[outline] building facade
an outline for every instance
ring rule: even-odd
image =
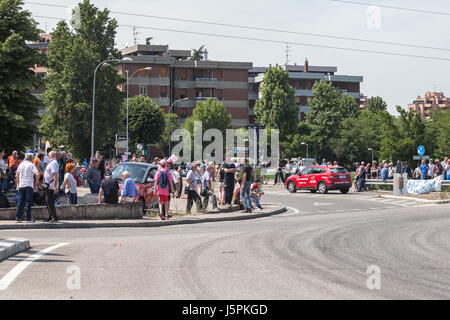
[[[417,96],[416,100],[413,101],[413,103],[408,105],[408,110],[417,112],[421,117],[425,119],[429,119],[431,115],[432,111],[439,110],[450,110],[450,98],[445,97],[444,92],[426,92],[425,97]]]
[[[248,73],[252,66],[251,62],[237,62],[215,61],[208,60],[206,56],[202,61],[190,61],[191,52],[187,50],[171,50],[165,45],[135,45],[121,50],[124,57],[130,58],[134,61],[129,61],[117,66],[119,73],[126,75],[127,71],[130,77],[129,92],[130,97],[141,95],[149,97],[162,108],[164,112],[168,112],[170,107],[175,101],[187,98],[188,100],[179,102],[173,107],[172,112],[178,115],[180,124],[184,123],[185,119],[190,116],[199,101],[204,101],[210,98],[221,101],[232,117],[233,123],[236,127],[242,127],[247,125],[249,120],[248,107],[249,100],[248,93]],[[126,91],[126,86],[122,86],[122,90]],[[144,70],[150,66],[151,70]]]
[[[335,87],[340,89],[354,98],[359,106],[360,102],[360,85],[363,81],[363,76],[336,75],[337,67],[327,66],[310,66],[307,58],[303,66],[293,65],[286,65],[282,68],[289,72],[290,85],[294,88],[296,101],[300,108],[300,112],[299,119],[304,122],[306,114],[310,112],[309,106],[310,102],[313,97],[312,88],[315,82],[321,80],[331,82]],[[263,81],[265,72],[267,72],[267,68],[252,68],[249,74],[249,115],[254,114],[252,105],[254,105],[250,97],[253,97],[250,92],[259,91],[260,86]],[[250,117],[250,121],[254,120],[254,117]]]

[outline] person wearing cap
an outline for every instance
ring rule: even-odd
[[[173,193],[173,179],[171,174],[167,167],[170,167],[170,164],[168,165],[166,160],[161,160],[159,163],[160,168],[155,175],[155,187],[154,194],[159,197],[159,205],[160,211],[159,215],[162,220],[169,220],[170,216],[169,215],[169,197],[170,193]]]
[[[102,179],[101,178],[101,173],[99,169],[99,164],[101,163],[97,160],[99,159],[94,159],[91,166],[89,168],[87,173],[87,177],[86,177],[92,194],[98,194],[99,192],[100,187]]]
[[[264,195],[264,192],[262,191],[259,183],[261,181],[257,178],[255,178],[255,180],[251,187],[251,191],[250,195],[252,200],[255,205],[259,210],[263,210],[263,209],[260,203],[261,196]]]
[[[439,160],[435,160],[435,162],[432,173],[432,177],[435,178],[441,175],[442,175],[443,169],[443,168]]]
[[[108,204],[118,204],[120,186],[116,180],[112,179],[112,176],[110,171],[106,171],[105,174],[105,178],[102,182],[99,192],[98,204],[102,203],[102,196],[104,196],[104,202]]]
[[[186,211],[186,214],[190,215],[193,204],[194,200],[195,201],[197,209],[197,213],[202,211],[202,204],[201,199],[199,195],[196,190],[196,176],[195,172],[199,169],[198,168],[194,163],[191,168],[187,174],[186,179],[186,188],[188,191],[187,195],[188,195]]]

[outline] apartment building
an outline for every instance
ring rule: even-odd
[[[52,34],[41,34],[39,41],[31,42],[27,44],[28,48],[37,49],[40,54],[46,53],[50,44],[52,40]],[[36,75],[37,76],[43,79],[45,78],[48,72],[46,68],[40,65],[36,64],[33,69]],[[42,95],[46,89],[44,85],[40,86],[42,87],[31,91],[33,95],[40,100]],[[38,107],[38,115],[42,114],[46,112],[44,107],[42,105]],[[32,123],[37,126],[41,123],[38,119]]]
[[[181,124],[191,115],[198,102],[210,98],[220,100],[232,117],[234,125],[238,127],[246,126],[249,122],[248,73],[252,66],[251,62],[233,62],[208,60],[206,54],[203,60],[197,61],[190,60],[191,50],[172,50],[166,45],[135,45],[121,50],[123,56],[134,59],[117,66],[119,73],[124,74],[128,71],[130,77],[129,88],[130,97],[139,95],[148,96],[162,108],[164,112],[168,112],[171,105],[177,100],[189,98],[174,105],[172,112],[178,115]],[[122,90],[126,91],[126,86],[122,86]]]
[[[363,81],[363,76],[336,75],[338,67],[332,66],[310,66],[308,60],[306,59],[303,66],[299,65],[287,65],[283,66],[284,70],[288,71],[291,86],[295,89],[295,95],[296,101],[300,108],[299,120],[304,121],[307,113],[310,112],[309,103],[313,97],[312,88],[315,82],[321,80],[331,82],[335,87],[340,89],[354,98],[359,106],[360,102],[360,85]],[[259,89],[264,77],[265,72],[267,72],[267,68],[253,68],[249,72],[249,99],[255,97],[250,94],[256,90],[260,91]],[[253,115],[253,100],[249,100],[249,111],[249,115]],[[250,116],[249,121],[254,120],[254,117]]]
[[[443,92],[426,92],[425,97],[416,96],[418,97],[413,101],[413,103],[408,105],[408,111],[416,111],[421,117],[425,119],[429,119],[433,110],[450,110],[450,98],[446,97]]]

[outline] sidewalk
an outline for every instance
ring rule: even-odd
[[[14,221],[0,221],[0,230],[12,230],[35,229],[61,229],[84,228],[109,228],[142,227],[157,227],[173,225],[189,224],[211,222],[229,221],[254,219],[273,215],[285,212],[286,210],[285,206],[280,204],[263,204],[264,210],[251,213],[244,213],[240,211],[215,213],[195,214],[188,216],[176,216],[168,221],[163,221],[159,218],[150,218],[146,217],[138,220],[78,220],[62,221],[55,223],[37,222],[33,224],[23,223],[17,223]]]

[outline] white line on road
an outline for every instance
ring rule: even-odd
[[[63,246],[68,245],[68,243],[60,243],[36,253],[31,256],[26,258],[21,262],[17,265],[0,280],[0,291],[7,289],[12,282],[30,265],[36,260],[48,253]]]
[[[287,209],[295,211],[292,213],[285,214],[282,216],[292,216],[300,213],[301,212],[297,209],[292,207],[286,207]]]

